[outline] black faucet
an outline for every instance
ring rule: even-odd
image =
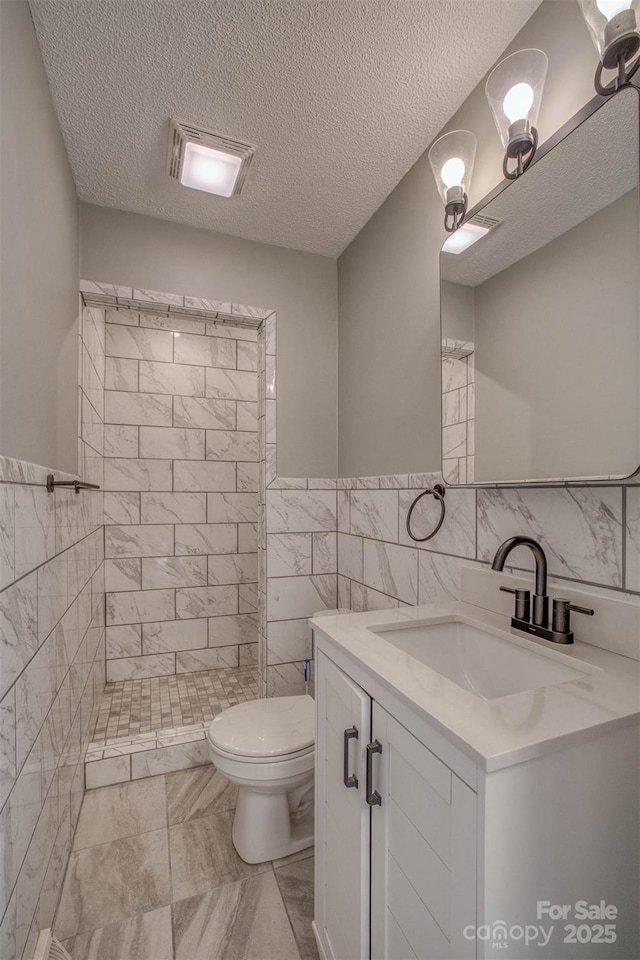
[[[549,599],[547,593],[547,560],[543,549],[539,543],[530,537],[520,535],[508,539],[498,548],[492,563],[492,570],[502,573],[507,557],[516,546],[527,546],[532,552],[536,563],[535,574],[535,592],[533,598],[533,615],[530,620],[530,590],[514,589],[503,586],[499,587],[501,591],[515,594],[516,598],[515,616],[510,620],[513,628],[558,643],[568,644],[573,643],[573,633],[570,627],[570,611],[592,616],[594,610],[573,605],[567,599],[557,598],[553,600],[553,621],[550,629],[548,615]]]

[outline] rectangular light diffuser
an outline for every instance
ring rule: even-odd
[[[489,228],[476,225],[470,222],[461,226],[453,233],[449,236],[443,245],[442,251],[453,254],[460,254],[465,250],[484,236],[489,232]]]
[[[238,195],[242,188],[255,151],[254,147],[172,119],[170,126],[168,165],[168,174],[185,186],[226,198]]]

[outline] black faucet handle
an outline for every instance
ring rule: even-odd
[[[594,616],[594,609],[573,605],[567,598],[555,598],[553,601],[553,607],[552,628],[554,632],[561,633],[570,633],[570,612],[574,612],[589,616]]]
[[[516,599],[515,608],[515,618],[522,621],[530,621],[531,601],[531,594],[530,590],[521,588],[511,588],[504,586],[500,586],[500,591],[509,593],[515,595]]]

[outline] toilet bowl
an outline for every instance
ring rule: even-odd
[[[315,704],[311,697],[305,695],[248,701],[226,709],[211,722],[207,733],[211,760],[216,767],[239,791],[232,832],[233,843],[240,857],[247,863],[259,863],[284,857],[313,845],[313,798],[315,743]]]

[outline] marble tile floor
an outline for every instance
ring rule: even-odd
[[[113,682],[106,685],[97,720],[92,745],[104,744],[109,741],[150,733],[159,730],[190,726],[209,721],[228,706],[259,697],[259,682],[255,666],[221,668],[169,676]]]
[[[85,795],[53,930],[76,960],[271,960],[318,960],[311,924],[313,909],[313,849],[280,861],[250,866],[240,859],[232,846],[231,827],[237,791],[212,765],[93,790]]]

